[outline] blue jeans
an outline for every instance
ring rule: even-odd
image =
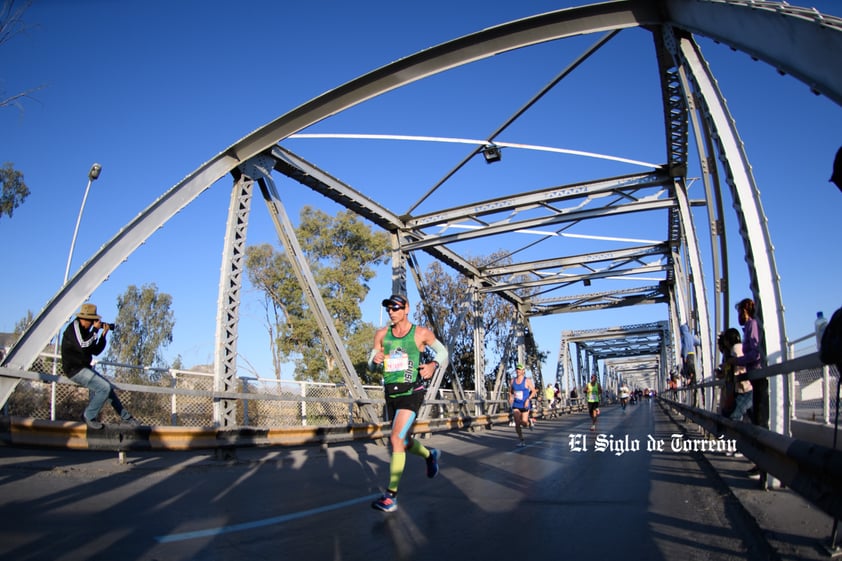
[[[132,415],[125,409],[114,391],[114,388],[110,382],[94,370],[88,368],[84,368],[72,377],[72,381],[86,388],[90,391],[90,401],[84,413],[85,418],[89,420],[95,420],[106,402],[110,403],[114,409],[123,420],[131,419]]]
[[[751,409],[753,401],[753,392],[751,391],[744,393],[735,393],[735,408],[729,417],[732,420],[741,421],[748,410]]]

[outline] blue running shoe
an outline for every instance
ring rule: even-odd
[[[430,448],[430,456],[426,459],[427,467],[427,478],[434,478],[439,472],[439,467],[438,463],[441,454],[439,450],[434,448]]]
[[[379,499],[375,501],[371,504],[372,508],[386,512],[392,512],[397,510],[397,497],[387,492],[382,495]]]

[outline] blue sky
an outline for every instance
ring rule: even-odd
[[[563,1],[424,2],[253,2],[179,1],[36,0],[24,17],[29,29],[0,48],[0,86],[7,95],[44,85],[18,108],[0,108],[0,163],[13,161],[33,193],[11,218],[0,219],[7,273],[0,277],[0,331],[10,331],[29,309],[37,313],[61,286],[72,234],[91,164],[99,161],[104,171],[91,188],[76,246],[71,273],[138,213],[194,169],[248,133],[314,97],[364,73],[444,41],[518,18],[580,3]],[[837,222],[842,196],[828,181],[833,155],[842,142],[842,109],[797,81],[724,46],[700,40],[747,148],[769,222],[782,284],[789,338],[810,333],[817,309],[829,314],[840,305]],[[395,134],[480,138],[490,133],[598,36],[589,36],[504,55],[403,88],[316,125],[309,132]],[[555,109],[519,120],[500,140],[583,150],[659,163],[664,160],[663,130],[651,42],[642,29],[622,33],[548,101]],[[130,284],[156,283],[160,290],[172,294],[176,325],[168,359],[180,354],[187,365],[212,363],[218,278],[230,182],[225,178],[184,210],[134,254],[91,297],[107,320],[116,316],[116,298]],[[396,211],[404,211],[466,154],[464,145],[300,140],[284,142],[289,148]],[[529,154],[527,175],[505,165],[515,152],[507,152],[502,163],[474,169],[472,178],[523,183],[525,188],[642,171],[639,167],[569,156]],[[543,375],[555,372],[560,332],[662,320],[667,316],[665,305],[606,312],[553,316],[532,321],[540,346],[551,353]],[[239,350],[242,368],[271,377],[270,358],[258,295],[247,287],[243,297]],[[336,211],[328,200],[281,182],[281,197],[294,220],[302,203]],[[254,199],[248,244],[278,241],[261,202]],[[455,179],[431,206],[488,198],[467,180]],[[384,267],[374,282],[364,310],[366,320],[380,323],[379,300],[390,291],[390,270]],[[748,279],[742,259],[731,252],[733,300],[748,294]],[[635,223],[618,223],[590,234],[634,235]],[[839,1],[810,2],[827,14],[842,15]],[[564,249],[574,254],[591,250],[584,245]],[[478,245],[467,250],[476,254],[488,249]]]

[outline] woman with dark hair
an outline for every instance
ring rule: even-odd
[[[753,371],[761,368],[763,359],[762,354],[760,328],[756,315],[756,305],[752,299],[745,298],[736,305],[739,317],[739,323],[743,328],[742,346],[743,356],[739,357],[732,357],[728,359],[729,363],[735,366],[744,366],[749,377]],[[751,379],[752,391],[752,416],[753,424],[768,429],[769,419],[769,386],[767,378]],[[757,466],[753,466],[747,474],[751,477],[760,477],[760,472]]]

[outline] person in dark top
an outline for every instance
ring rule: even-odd
[[[756,304],[751,298],[745,298],[736,305],[739,318],[739,324],[743,326],[742,347],[742,356],[732,356],[726,361],[732,366],[745,368],[746,373],[750,375],[752,371],[760,369],[763,361],[761,341],[761,328],[756,316]],[[768,377],[750,380],[752,388],[752,420],[754,425],[767,429],[769,428],[769,382]],[[748,472],[750,478],[762,478],[760,470],[755,464]]]
[[[61,343],[62,364],[65,375],[74,382],[90,390],[90,401],[83,414],[83,420],[89,429],[100,430],[105,426],[97,418],[105,403],[109,402],[124,422],[135,427],[140,424],[122,404],[117,396],[111,383],[92,368],[92,358],[103,351],[106,345],[106,335],[110,328],[109,324],[101,322],[95,304],[87,303],[82,305],[80,311],[64,332]]]

